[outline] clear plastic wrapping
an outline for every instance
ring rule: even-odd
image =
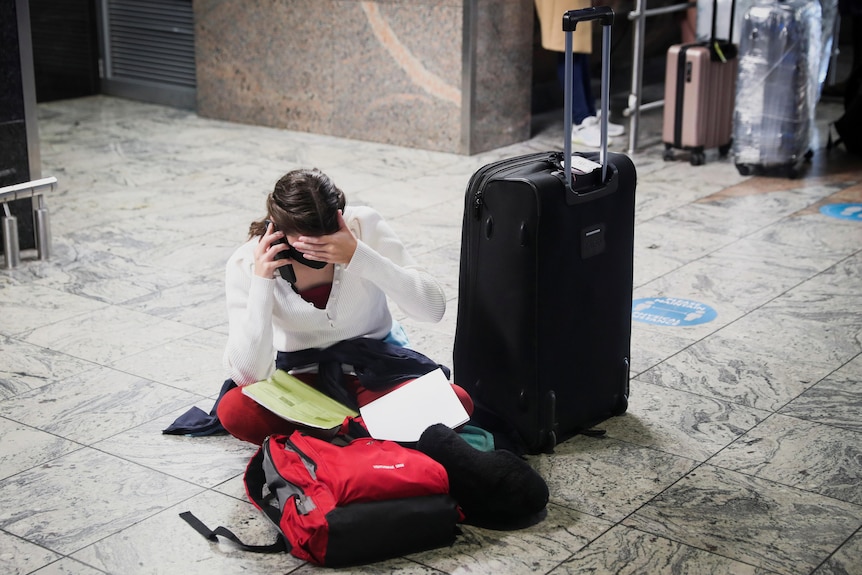
[[[737,166],[783,166],[799,163],[809,150],[816,103],[819,96],[822,49],[822,11],[820,2],[807,0],[755,0],[743,18],[740,39],[739,71],[736,94],[732,153]]]

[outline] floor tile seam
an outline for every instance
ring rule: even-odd
[[[706,553],[709,555],[723,558],[733,562],[749,566],[757,570],[758,575],[783,575],[779,572],[773,571],[739,558],[723,554],[707,548],[695,545],[691,543],[676,538],[667,533],[649,530],[642,527],[636,527],[623,523],[644,506],[642,506],[628,515],[618,524],[621,527],[649,535],[652,535],[674,543],[684,548],[693,549]]]
[[[18,471],[10,475],[0,479],[0,484],[20,474],[33,470],[59,458],[64,457],[69,455],[91,447],[85,443],[63,436],[58,433],[43,429],[28,423],[20,421],[7,415],[0,415],[0,419],[4,419],[17,425],[25,427],[36,432],[52,436],[56,438],[75,445],[75,447],[69,451],[63,453],[59,456],[44,460],[37,464]]]
[[[122,369],[108,365],[92,364],[94,366],[63,379],[68,379],[95,369],[109,369],[114,372],[124,374],[147,382],[151,385],[161,386],[165,388],[172,389],[195,397],[194,400],[175,410],[190,409],[203,400],[213,400],[212,395],[205,395],[180,387],[162,382]],[[97,443],[128,432],[139,427],[150,424],[166,416],[172,412],[165,412],[127,428],[121,430],[107,437],[100,438],[93,443],[82,443],[78,441],[19,420],[6,414],[0,417],[37,430],[90,448]],[[22,394],[0,399],[0,403],[20,398],[28,393],[34,395],[41,392],[41,387],[31,389]],[[62,380],[57,380],[45,385],[61,384]],[[155,394],[158,390],[150,390]],[[94,363],[88,360],[81,360],[91,363]]]
[[[703,340],[698,340],[700,341],[690,345],[664,360],[631,378],[632,381],[636,381],[639,384],[645,384],[663,388],[673,391],[727,404],[770,415],[777,413],[777,411],[751,405],[730,400],[724,397],[709,394],[688,389],[681,389],[667,385],[638,379],[638,377],[669,359],[682,352]]]
[[[650,445],[646,445],[622,438],[608,436],[608,438],[640,449],[646,449],[671,456],[679,459],[692,461],[699,465],[704,464],[729,447],[765,421],[774,414],[764,410],[760,410],[746,406],[742,406],[753,410],[762,411],[768,415],[744,431],[729,440],[726,444],[716,448],[717,450],[705,459],[699,459],[688,455],[684,455],[662,448]],[[701,394],[693,394],[702,397],[715,401],[722,401],[729,403],[725,400],[708,396]]]
[[[784,413],[781,412],[790,406],[795,401],[822,383],[828,380],[833,376],[837,374],[840,370],[849,365],[862,356],[862,350],[854,356],[848,359],[843,363],[815,382],[811,384],[798,394],[789,400],[783,405],[774,410],[774,413],[790,417],[794,417],[798,419],[804,419],[804,418]],[[833,425],[833,428],[844,429]],[[825,423],[824,423],[824,425],[830,425]]]
[[[105,367],[105,366],[90,359],[85,358],[38,344],[32,343],[18,337],[0,334],[0,338],[5,337],[24,346],[31,346],[43,350],[49,354],[55,356],[62,356],[76,360],[86,364],[80,371],[74,371],[73,373],[65,375],[62,379],[68,379],[87,372],[94,369]],[[46,383],[41,386],[30,388],[28,392],[41,388],[45,385],[49,385],[61,381],[60,379],[55,379]],[[15,375],[23,377],[33,375],[21,372],[11,372]],[[14,399],[15,396],[7,398],[0,397],[0,402],[10,399]]]
[[[711,251],[702,255],[690,261],[696,261],[703,258],[742,240],[749,239],[760,233],[765,229],[783,221],[793,218],[795,213],[793,214],[786,214],[769,223],[762,225],[759,229],[737,236],[727,236],[735,238],[734,240],[718,247]],[[637,224],[643,224],[662,217],[667,217],[674,211],[682,208],[690,204],[695,204],[701,199],[691,201],[658,214],[644,220],[640,220]],[[782,247],[786,244],[776,242],[769,242]],[[723,190],[733,186],[726,186]],[[637,228],[634,233],[637,234]]]
[[[615,527],[619,526],[620,522],[608,520],[606,517],[601,517],[575,507],[567,505],[562,502],[548,501],[547,505],[556,507],[600,520],[607,523],[606,527],[593,537],[588,539],[586,543],[555,564],[551,566],[541,574],[548,575],[552,573],[562,565],[570,561],[577,555],[594,543]],[[546,517],[543,521],[547,521]]]
[[[8,531],[0,527],[0,532],[11,538],[18,540],[39,548],[50,553],[57,557],[44,564],[36,566],[34,571],[27,572],[30,574],[39,572],[39,571],[66,559],[80,562],[79,560],[72,558],[69,554],[47,547],[38,541],[29,539]],[[104,573],[107,575],[111,575],[99,569],[95,569],[100,573]]]
[[[144,300],[143,305],[150,298],[162,295],[165,290],[175,290],[195,283],[193,282],[182,282],[177,284],[158,289],[117,303],[110,303],[111,306],[128,312],[144,314],[158,320],[176,323],[197,330],[177,339],[183,339],[197,334],[202,331],[206,332],[221,333],[215,330],[228,327],[227,311],[220,314],[213,314],[212,319],[205,321],[196,318],[197,323],[190,323],[185,320],[172,319],[155,313],[159,308],[150,309],[134,303],[140,300]],[[181,313],[186,310],[193,309],[199,306],[204,306],[220,301],[221,305],[225,305],[225,297],[223,293],[219,297],[181,304],[169,307],[171,310],[176,309]]]
[[[94,304],[99,304],[92,309],[79,312],[72,315],[31,328],[11,333],[0,332],[0,336],[4,336],[14,338],[29,344],[21,336],[64,322],[76,319],[112,306],[111,302],[106,302],[102,300],[85,295],[78,294],[39,284],[40,287],[56,292],[65,296],[71,295],[77,297],[85,299]],[[28,282],[24,284],[20,284],[20,287],[32,286],[32,282]],[[30,345],[36,345],[31,343]],[[51,350],[50,348],[44,348]]]
[[[627,525],[626,521],[648,506],[680,482],[693,473],[707,465],[707,461],[699,462],[685,473],[662,489],[618,521],[616,525],[641,532],[653,535],[673,542],[681,546],[698,550],[736,562],[746,564],[758,569],[762,569],[760,566],[752,564],[737,558],[726,556],[706,548],[697,546],[687,542],[678,540],[670,536],[666,533],[661,533]],[[763,569],[764,572],[772,573],[773,572]]]
[[[767,570],[761,566],[752,564],[735,557],[729,557],[701,547],[697,547],[685,542],[674,539],[663,533],[648,531],[626,525],[625,521],[632,517],[678,483],[696,471],[707,466],[742,475],[761,481],[774,484],[784,488],[810,495],[828,498],[845,505],[852,505],[860,510],[860,526],[843,542],[830,553],[830,557],[844,544],[851,539],[854,534],[862,531],[862,505],[851,503],[819,493],[802,489],[765,478],[722,467],[709,462],[715,455],[700,463],[631,512],[619,521],[620,525],[628,528],[632,528],[649,533],[659,537],[673,541],[678,544],[699,549],[708,553],[726,558],[733,561],[749,565],[759,569]]]
[[[426,563],[424,563],[420,560],[407,555],[403,555],[398,558],[422,567],[425,571],[425,575],[432,575],[436,574],[441,575],[452,575],[451,572],[442,570],[434,567]],[[285,575],[289,575],[296,572],[305,567],[307,567],[308,563],[303,563],[287,572]]]
[[[809,575],[815,575],[819,572],[820,568],[826,565],[844,546],[848,544],[856,537],[862,535],[862,524],[852,533],[842,542],[836,546],[834,550],[819,564],[813,568]]]
[[[768,483],[797,492],[832,500],[843,505],[852,506],[858,511],[859,526],[862,527],[862,504],[844,500],[815,490],[807,489],[794,485],[741,470],[727,467],[712,462],[712,460],[730,446],[725,446],[701,464],[701,466],[708,466],[728,472],[742,475],[755,480]],[[744,436],[743,434],[731,443],[735,443],[741,440]]]
[[[206,488],[202,488],[198,492],[179,501],[158,509],[146,515],[139,515],[136,520],[124,527],[115,529],[101,537],[83,546],[64,554],[66,557],[95,569],[100,572],[104,572],[102,569],[90,564],[74,555],[86,549],[108,540],[159,515],[192,499],[193,499],[210,490]],[[193,531],[190,531],[190,537],[196,536]],[[182,521],[178,514],[177,521]],[[60,554],[59,550],[54,552]],[[194,487],[202,487],[196,485]]]
[[[652,369],[672,358],[687,350],[696,344],[700,343],[710,337],[716,336],[721,337],[723,332],[743,319],[785,296],[790,292],[814,278],[826,272],[837,264],[833,265],[804,279],[767,299],[760,304],[747,310],[742,311],[741,315],[731,320],[726,324],[722,325],[715,330],[692,342],[671,355],[663,359],[658,363],[648,369]],[[656,279],[650,280],[647,284],[652,283]],[[845,260],[854,256],[846,256]],[[689,265],[688,263],[683,265]]]
[[[202,333],[211,331],[211,328],[204,328],[179,321],[165,318],[143,311],[112,304],[111,308],[118,308],[124,311],[145,315],[160,322],[169,323],[192,330],[179,336],[167,339],[163,339],[153,345],[136,348],[132,353],[113,359],[107,363],[98,363],[96,364],[116,371],[124,371],[115,366],[131,358],[152,351],[161,347],[167,347],[171,344],[198,335]],[[149,378],[133,374],[129,374],[145,379]],[[91,360],[87,360],[92,363],[96,363]],[[147,327],[149,330],[152,326]]]
[[[643,288],[654,282],[665,278],[675,273],[692,264],[700,262],[706,258],[713,255],[719,251],[743,240],[748,236],[741,237],[729,236],[723,236],[732,239],[726,243],[722,243],[710,251],[701,254],[684,263],[673,268],[657,276],[652,277],[643,283],[638,285],[633,285],[633,289],[638,289]],[[637,237],[637,227],[634,232]]]
[[[704,263],[704,260],[733,245],[752,238],[767,228],[789,218],[785,216],[768,225],[761,228],[750,233],[739,236],[725,236],[728,237],[733,237],[733,240],[719,245],[713,249],[694,258],[658,276],[651,278],[642,284],[632,286],[636,289],[642,288],[656,281],[664,278],[678,272],[684,268],[695,263]],[[857,251],[844,257],[837,262],[833,262],[831,265],[801,281],[784,292],[781,295],[803,283],[833,267],[842,261],[856,256],[860,251]],[[768,240],[762,240],[780,247],[793,247],[777,242],[771,242]],[[637,235],[637,227],[634,234]]]
[[[190,408],[200,401],[205,400],[212,400],[215,393],[208,394],[204,394],[173,384],[153,379],[150,377],[141,375],[120,367],[113,363],[108,365],[99,365],[98,367],[112,370],[114,372],[120,373],[131,377],[140,379],[156,385],[186,393],[196,397],[195,401],[188,404],[187,407]],[[137,354],[137,353],[132,356],[128,356],[117,361],[122,363]],[[163,415],[155,418],[149,421],[154,421],[162,417]],[[145,424],[150,422],[141,422]]]

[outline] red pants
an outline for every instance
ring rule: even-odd
[[[257,445],[261,445],[266,437],[272,434],[280,434],[289,435],[295,430],[296,426],[273,413],[242,393],[242,387],[237,387],[232,389],[223,396],[218,406],[217,414],[222,425],[230,434],[239,439]],[[375,392],[359,387],[357,382],[356,387],[356,397],[358,405],[362,406],[385,394],[385,392]],[[468,393],[462,388],[453,384],[452,386],[469,416],[473,413],[473,403]],[[298,378],[313,386],[316,374],[298,374]]]

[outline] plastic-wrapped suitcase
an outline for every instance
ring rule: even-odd
[[[701,41],[708,41],[713,35],[713,21],[719,30],[727,29],[732,31],[728,39],[735,44],[739,45],[739,35],[742,19],[754,0],[697,0],[696,40]]]
[[[774,174],[796,177],[803,162],[811,157],[810,140],[819,86],[819,72],[821,64],[821,4],[807,0],[757,0],[744,16],[740,44],[740,57],[735,106],[732,156],[741,175],[755,173]]]
[[[576,23],[597,19],[603,24],[602,111],[602,148],[600,152],[571,154],[571,50],[567,50],[564,121],[565,140],[563,153],[552,151],[511,158],[478,169],[468,184],[462,232],[458,311],[454,350],[454,380],[469,391],[476,406],[472,419],[479,425],[513,438],[521,450],[532,453],[552,450],[557,442],[628,409],[636,169],[626,155],[607,152],[607,135],[610,29],[614,14],[607,6],[567,12],[562,21],[569,46]]]
[[[662,139],[665,145],[664,160],[674,159],[673,149],[688,150],[691,165],[700,165],[705,162],[705,149],[718,148],[720,156],[726,156],[731,147],[733,112],[738,59],[736,45],[727,40],[719,40],[716,34],[716,18],[712,22],[711,38],[704,42],[672,45],[667,52]],[[730,27],[727,32],[727,38],[731,38],[733,31],[733,3],[730,4]],[[713,0],[716,6],[719,0]]]

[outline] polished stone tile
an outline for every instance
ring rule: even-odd
[[[835,365],[844,363],[862,351],[862,342],[859,338],[859,333],[862,328],[862,308],[850,306],[858,298],[851,296],[841,301],[841,297],[831,298],[825,308],[823,302],[792,298],[792,293],[776,299],[753,311],[720,331],[723,339],[734,340],[753,349],[757,347],[763,353],[771,356],[792,358],[793,362]]]
[[[48,463],[0,481],[0,527],[6,532],[24,538],[45,548],[63,554],[70,554],[127,527],[137,524],[144,518],[187,499],[204,490],[199,487],[92,449],[86,448],[55,459]],[[138,544],[157,535],[159,531],[151,531],[148,536],[133,541]],[[31,505],[21,506],[20,501],[30,501]],[[183,544],[188,545],[190,538],[183,538]]]
[[[189,335],[200,329],[145,314],[113,306],[83,314],[42,327],[23,332],[20,336],[23,341],[52,349],[101,364],[115,362],[134,354]]]
[[[787,248],[766,242],[743,239],[727,245],[650,284],[654,288],[665,293],[686,288],[697,295],[700,301],[731,304],[744,311],[749,311],[774,299],[832,265],[835,260],[813,251],[802,248],[794,249],[791,255]]]
[[[640,287],[675,270],[723,246],[733,243],[736,239],[731,236],[692,229],[674,227],[664,219],[659,217],[636,225],[634,252],[634,286]]]
[[[719,334],[691,346],[638,376],[639,380],[763,410],[776,411],[810,387],[831,371],[828,363],[821,358],[812,358],[817,363],[808,363],[801,356],[790,362],[782,352],[770,353],[749,343],[723,337],[726,330],[722,330]]]
[[[73,558],[107,573],[129,573],[159,575],[167,573],[182,573],[190,575],[210,575],[214,573],[292,573],[302,562],[285,553],[266,554],[245,552],[227,542],[211,543],[195,531],[178,516],[181,512],[190,511],[212,529],[223,525],[234,531],[241,540],[252,545],[269,544],[275,542],[275,532],[262,513],[249,503],[209,491],[175,498],[166,505],[155,506],[146,514],[142,513],[135,522],[126,525],[118,524],[113,532],[74,553]]]
[[[850,255],[858,250],[858,223],[839,220],[817,213],[786,218],[751,235],[751,239],[758,239],[771,242],[790,247],[813,248],[822,250],[826,252],[838,252],[846,255]]]
[[[60,555],[16,536],[0,531],[0,571],[9,575],[24,575],[34,572],[42,566],[60,559]]]
[[[630,384],[632,390],[627,413],[621,417],[614,417],[600,425],[611,438],[698,461],[705,461],[762,421],[769,413],[697,394],[665,388],[634,379]]]
[[[862,409],[862,359],[861,354],[807,390],[779,411],[785,415],[829,425],[858,433],[862,432],[862,422],[858,415]]]
[[[242,477],[250,459],[256,451],[256,447],[227,435],[203,437],[190,437],[162,434],[162,430],[169,426],[177,417],[186,411],[187,407],[183,408],[93,444],[94,448],[179,479],[198,485],[211,488],[237,477]],[[208,413],[214,404],[210,399],[195,404]],[[245,500],[244,490],[240,495]]]
[[[123,372],[203,396],[210,397],[218,393],[226,376],[222,361],[227,339],[225,334],[204,330],[132,355],[108,365]]]
[[[0,402],[0,416],[55,434],[80,443],[89,444],[132,428],[167,413],[172,413],[199,400],[199,396],[109,368],[99,367]]]
[[[834,193],[842,184],[807,186],[801,182],[797,188],[764,192],[759,190],[755,193],[714,194],[673,211],[668,214],[671,219],[678,220],[693,224],[706,231],[744,237],[754,233],[783,219]],[[736,188],[747,187],[743,183]]]
[[[823,561],[859,527],[862,507],[746,475],[706,465],[688,474],[624,520],[624,525],[695,547],[708,550],[722,556],[787,575],[809,573]]]
[[[94,367],[92,363],[42,347],[25,343],[10,337],[0,336],[0,399],[10,398],[57,381],[63,380]]]
[[[122,307],[164,319],[204,329],[208,329],[227,325],[227,311],[225,301],[223,274],[210,273],[206,276],[195,276],[182,284],[150,292],[121,302]],[[222,260],[226,261],[232,251],[228,251]]]
[[[33,575],[100,575],[104,573],[80,562],[69,558],[64,558],[50,564],[43,568],[33,572]]]
[[[547,516],[542,522],[524,529],[509,531],[498,531],[469,526],[462,527],[463,531],[452,547],[429,551],[408,556],[413,560],[446,573],[502,573],[514,575],[527,575],[547,572],[610,528],[612,524],[607,521],[560,506],[552,504],[548,507]]]
[[[710,464],[848,502],[862,505],[862,469],[859,464],[862,459],[862,434],[780,415],[773,415],[710,459]]]
[[[81,445],[55,435],[0,417],[0,479],[4,479],[17,473],[45,463],[72,451],[80,449]]]
[[[617,575],[674,575],[682,573],[696,573],[700,575],[767,575],[772,572],[710,552],[694,545],[688,545],[634,529],[617,525],[548,574],[555,575],[597,573],[613,573]]]
[[[835,575],[854,574],[859,571],[859,558],[862,557],[862,532],[859,531],[850,538],[834,553],[822,564],[814,571],[812,575]]]
[[[29,285],[46,287],[92,300],[99,302],[115,304],[133,298],[146,296],[170,287],[179,285],[188,280],[188,274],[167,269],[160,269],[146,262],[144,258],[117,255],[98,246],[96,252],[84,243],[70,240],[71,235],[55,243],[56,256],[50,262],[34,267],[36,277]]]
[[[578,436],[558,444],[553,455],[544,454],[536,456],[530,461],[546,481],[551,491],[551,502],[611,521],[619,521],[676,482],[696,465],[696,461],[610,438],[598,438]]]
[[[29,285],[9,285],[0,289],[0,335],[15,335],[103,308],[104,304],[85,297],[79,297],[61,290]]]
[[[633,321],[632,328],[630,372],[631,378],[654,367],[663,361],[688,347],[698,340],[694,335],[690,335],[685,328],[681,329],[668,326],[655,326]]]
[[[460,243],[450,243],[424,252],[416,253],[411,246],[411,254],[419,267],[431,274],[444,291],[449,305],[454,305],[453,300],[457,299],[459,287],[459,273]],[[428,236],[436,236],[436,229],[428,234]],[[431,239],[418,241],[435,241]],[[439,241],[443,241],[442,233]]]

